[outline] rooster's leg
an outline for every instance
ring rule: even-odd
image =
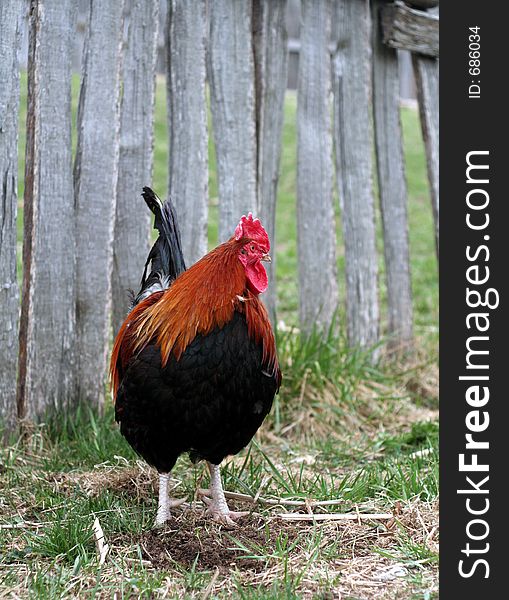
[[[159,473],[159,493],[158,508],[155,522],[155,526],[157,527],[162,525],[171,518],[171,514],[170,509],[185,502],[185,499],[177,499],[169,498],[168,493],[168,489],[169,473]]]
[[[211,496],[203,495],[203,500],[209,506],[205,514],[212,516],[213,519],[225,525],[231,526],[235,525],[234,521],[241,517],[249,514],[249,512],[236,512],[230,510],[226,501],[222,484],[219,465],[215,465],[211,463],[207,462],[210,474],[210,490],[205,490]]]

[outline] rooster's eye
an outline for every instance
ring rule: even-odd
[[[253,244],[250,246],[250,249],[253,253],[255,250],[255,246]]]

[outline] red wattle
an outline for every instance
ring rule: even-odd
[[[258,262],[246,266],[246,274],[248,282],[248,286],[251,292],[255,294],[263,293],[267,289],[268,285],[268,279],[266,270],[259,260]]]

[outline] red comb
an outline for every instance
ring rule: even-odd
[[[270,242],[267,233],[258,218],[253,219],[253,215],[250,211],[247,217],[243,215],[235,230],[234,236],[236,240],[243,238],[248,238],[256,242],[261,247],[264,252],[268,252],[270,249]]]

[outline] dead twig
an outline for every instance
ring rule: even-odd
[[[11,523],[4,524],[0,524],[0,529],[17,529],[32,528],[30,527],[36,528],[41,527],[45,525],[50,523],[51,522],[45,523],[37,523],[26,521],[22,522],[9,524]]]
[[[282,513],[276,516],[287,521],[349,521],[384,520],[389,520],[393,518],[393,514],[379,513],[375,513],[371,514],[367,513],[344,513],[314,514],[292,513]]]
[[[344,500],[332,500],[320,501],[308,499],[302,501],[298,500],[293,500],[265,498],[259,497],[257,493],[255,497],[245,494],[234,492],[225,491],[224,494],[227,499],[237,500],[252,503],[252,504],[257,503],[275,506],[281,505],[282,506],[307,507],[331,506],[343,504]],[[204,494],[209,493],[209,490],[200,488],[197,494]],[[262,489],[263,485],[259,487]]]
[[[216,567],[216,569],[213,576],[207,587],[203,593],[201,597],[201,600],[208,600],[214,588],[214,586],[216,582],[219,575],[219,568]]]

